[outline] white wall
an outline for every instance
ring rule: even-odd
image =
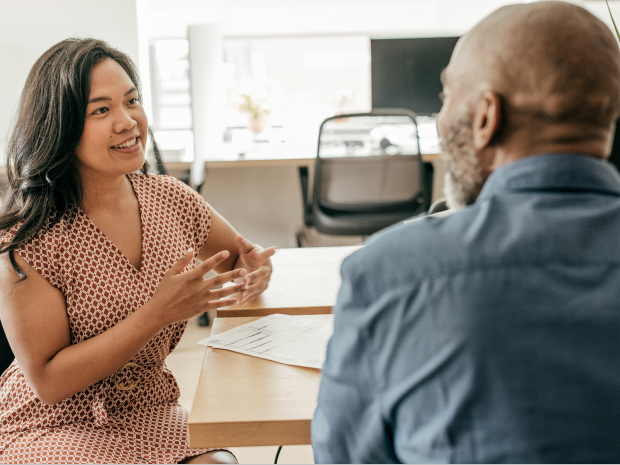
[[[138,63],[138,32],[136,0],[0,0],[0,151],[4,155],[3,147],[6,141],[10,125],[16,110],[19,97],[29,70],[40,55],[57,42],[70,37],[91,37],[104,39],[114,46],[129,54]]]
[[[208,22],[220,22],[223,36],[234,35],[266,35],[334,33],[367,33],[374,37],[387,36],[422,36],[448,33],[461,35],[490,12],[506,4],[521,2],[517,0],[224,0],[138,0],[141,35],[149,37],[185,36],[187,25]],[[570,0],[574,3],[585,4],[585,0]]]
[[[266,36],[312,34],[367,34],[374,38],[384,38],[462,35],[493,10],[508,4],[530,2],[534,0],[210,0],[137,0],[140,43],[141,72],[146,87],[149,76],[148,43],[154,38],[186,37],[189,24],[220,23],[222,36]],[[604,0],[566,0],[587,8],[611,26]],[[611,5],[620,19],[620,2],[611,0]],[[150,102],[146,102],[147,112],[150,108]]]

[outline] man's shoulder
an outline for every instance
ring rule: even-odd
[[[344,263],[343,273],[372,273],[375,279],[387,282],[392,286],[446,272],[452,269],[471,265],[471,244],[468,244],[468,231],[479,213],[477,206],[473,206],[445,217],[422,217],[404,224],[400,223],[377,233],[368,239],[364,247],[349,257]]]

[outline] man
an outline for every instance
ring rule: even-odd
[[[311,429],[316,462],[518,462],[620,462],[620,174],[604,160],[609,151],[615,121],[620,113],[620,53],[615,38],[604,24],[582,8],[564,2],[541,2],[501,8],[485,19],[460,41],[444,74],[444,105],[437,121],[447,168],[447,190],[452,205],[466,207],[445,218],[429,217],[389,229],[373,237],[341,266],[343,281],[335,312],[335,329],[324,365],[317,409]]]

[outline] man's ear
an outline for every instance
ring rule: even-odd
[[[501,120],[502,116],[501,99],[497,93],[487,90],[482,92],[474,109],[473,132],[473,138],[474,146],[477,151],[481,151],[490,145],[500,129],[502,122]]]

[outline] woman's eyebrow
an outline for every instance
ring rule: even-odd
[[[88,103],[89,104],[94,103],[100,101],[107,101],[112,100],[111,97],[103,96],[101,97],[97,97],[89,100]],[[132,87],[123,95],[126,96],[130,94],[135,91],[136,91],[136,87]]]

